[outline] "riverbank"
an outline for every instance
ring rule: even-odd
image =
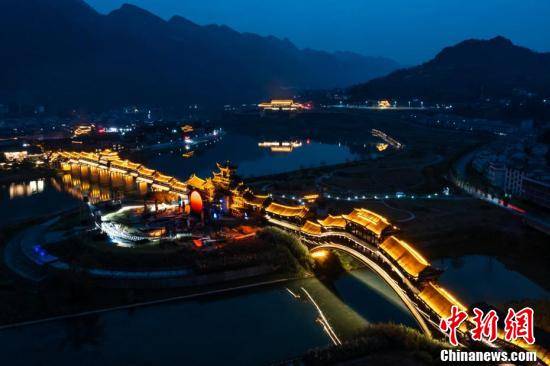
[[[431,339],[417,331],[401,325],[389,324],[378,324],[367,326],[362,330],[339,346],[333,346],[312,350],[306,353],[301,359],[305,366],[318,366],[342,364],[349,365],[398,365],[440,365],[440,351],[449,348],[448,344]]]

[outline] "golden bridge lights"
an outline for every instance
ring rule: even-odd
[[[326,258],[328,255],[329,254],[327,250],[316,250],[311,253],[311,257],[317,260]]]
[[[398,150],[404,148],[404,145],[400,142],[385,133],[381,131],[376,129],[372,129],[371,132],[372,136],[377,137],[381,139],[388,145],[389,145]],[[378,150],[383,151],[378,148],[378,144],[377,146]],[[388,147],[386,146],[383,150],[384,150]]]

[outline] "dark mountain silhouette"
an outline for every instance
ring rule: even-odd
[[[0,0],[0,43],[3,47],[0,62],[0,99],[16,99],[20,102],[41,103],[56,105],[102,107],[132,103],[145,103],[174,106],[180,106],[186,103],[220,103],[251,102],[264,97],[275,96],[290,88],[328,88],[345,86],[388,73],[398,66],[390,59],[367,57],[350,53],[330,53],[298,48],[287,40],[237,32],[225,26],[212,25],[200,26],[180,16],[175,16],[167,21],[133,5],[125,5],[107,15],[101,15],[81,0]]]
[[[538,53],[528,49],[514,45],[510,40],[500,36],[489,40],[467,40],[443,50],[432,60],[416,67],[398,70],[384,77],[377,78],[351,88],[351,94],[356,101],[371,98],[424,98],[425,100],[454,102],[474,100],[487,97],[508,97],[527,92],[550,95],[550,53]]]

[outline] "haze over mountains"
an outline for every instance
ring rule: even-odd
[[[61,106],[84,106],[99,108],[134,103],[143,103],[176,106],[189,103],[236,103],[256,101],[260,98],[276,95],[290,88],[327,88],[349,86],[395,70],[398,64],[387,58],[367,57],[351,53],[331,53],[297,48],[290,41],[238,32],[224,26],[200,26],[180,16],[175,16],[166,21],[138,7],[126,5],[106,15],[100,14],[81,0],[0,0],[0,40],[3,55],[0,59],[0,102],[15,100],[20,103],[37,103]]]
[[[489,97],[506,98],[532,93],[544,97],[550,97],[550,53],[540,53],[515,45],[509,40],[503,37],[496,37],[489,40],[468,40],[444,49],[433,59],[421,65],[396,71],[388,75],[351,88],[353,99],[359,101],[366,99],[395,98],[407,99],[417,98],[437,102],[452,102],[471,101]]]

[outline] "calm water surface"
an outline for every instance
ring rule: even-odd
[[[61,192],[53,188],[49,178],[45,178],[23,182],[16,182],[0,185],[0,228],[14,223],[19,221],[50,214],[55,211],[67,209],[78,206],[79,202],[65,192]]]
[[[506,267],[503,263],[492,257],[479,255],[470,255],[457,258],[451,258],[438,260],[433,264],[445,270],[440,279],[441,284],[450,289],[462,300],[467,303],[485,302],[494,304],[512,300],[550,298],[550,293],[531,280],[521,274]]]
[[[299,356],[309,349],[329,345],[330,340],[317,321],[318,311],[306,298],[303,289],[307,290],[323,312],[338,335],[342,337],[370,322],[390,321],[415,326],[414,320],[385,283],[369,270],[360,270],[342,277],[327,285],[313,278],[230,295],[174,302],[128,310],[112,311],[98,315],[45,323],[0,331],[0,342],[3,346],[3,360],[11,360],[10,365],[146,365],[173,365],[183,363],[193,365],[216,365],[222,360],[226,365],[260,365]]]
[[[149,158],[147,163],[150,167],[181,179],[187,179],[192,172],[202,177],[211,176],[212,171],[216,170],[216,162],[223,162],[229,160],[238,166],[238,173],[243,177],[267,175],[300,169],[340,163],[359,159],[360,155],[353,153],[346,145],[330,144],[303,141],[303,146],[295,148],[292,152],[272,152],[267,148],[258,147],[259,140],[249,136],[228,132],[219,141],[199,150],[192,158],[186,159],[182,157],[182,152],[177,150],[172,152],[156,153]]]

